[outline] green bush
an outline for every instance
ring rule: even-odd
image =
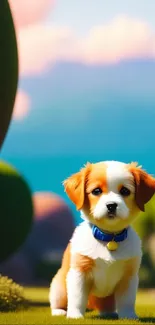
[[[33,216],[33,207],[31,193],[29,188],[26,182],[16,169],[7,163],[0,161],[0,228],[1,232],[0,239],[0,262],[6,259],[20,247],[26,238],[30,230],[32,224]]]
[[[13,281],[13,280],[8,278],[8,277],[0,275],[0,312],[3,312],[14,311],[18,309],[24,308],[27,306],[27,302],[24,296],[23,288],[19,285],[14,282]]]
[[[12,114],[14,103],[16,93],[18,78],[18,63],[17,46],[15,33],[14,26],[11,13],[8,2],[7,0],[0,0],[0,149],[4,139],[9,125]]]
[[[134,227],[138,234],[140,235],[141,239],[145,241],[151,234],[155,233],[155,194],[150,201],[145,205],[145,212],[141,212],[133,224]]]
[[[142,288],[151,288],[155,287],[155,279],[154,275],[155,273],[155,269],[149,253],[147,249],[146,251],[143,252],[143,254],[142,261],[139,273],[139,287]]]
[[[154,238],[155,232],[155,194],[150,201],[146,204],[145,208],[145,212],[141,213],[140,214],[136,220],[133,225],[135,229],[139,235],[142,240],[143,254],[142,262],[139,274],[140,278],[140,287],[143,288],[151,288],[155,287],[155,267],[154,254],[152,254],[153,247],[151,247],[151,240],[153,236]]]

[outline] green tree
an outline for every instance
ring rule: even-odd
[[[0,149],[4,139],[11,119],[14,103],[16,93],[18,78],[18,62],[17,47],[15,31],[11,13],[8,2],[7,0],[0,0]]]

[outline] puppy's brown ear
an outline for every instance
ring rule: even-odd
[[[155,178],[154,178],[146,172],[139,167],[137,163],[131,163],[129,169],[132,174],[133,174],[135,182],[135,187],[136,191],[135,192],[135,196],[136,202],[140,210],[143,211],[145,210],[145,204],[151,199],[155,192]]]
[[[80,210],[82,207],[84,203],[85,197],[85,186],[89,170],[90,170],[90,163],[86,163],[88,164],[77,173],[72,175],[63,182],[64,187],[67,194],[70,199],[76,206],[77,210]]]

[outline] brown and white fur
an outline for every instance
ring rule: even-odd
[[[79,318],[83,317],[87,308],[98,310],[101,315],[111,314],[112,316],[117,310],[118,318],[136,319],[135,308],[136,293],[138,286],[138,274],[142,256],[141,247],[141,241],[136,233],[130,225],[138,215],[140,211],[144,211],[144,206],[151,198],[155,192],[155,179],[144,171],[135,163],[127,164],[114,161],[106,161],[93,164],[89,163],[77,173],[73,175],[64,181],[65,191],[71,200],[81,212],[81,216],[84,220],[75,230],[64,254],[61,267],[53,279],[50,288],[49,296],[52,315],[67,315],[68,318]],[[118,233],[128,226],[128,234],[127,239],[119,243],[117,251],[109,251],[107,247],[107,243],[96,240],[93,235],[91,230],[90,223],[98,227],[105,232]],[[116,203],[117,207],[114,214],[108,214],[107,205],[112,202]],[[94,189],[100,188],[99,194],[94,195]]]

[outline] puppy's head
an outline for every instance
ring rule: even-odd
[[[104,230],[115,232],[119,231],[126,227],[133,221],[140,211],[144,211],[145,204],[149,201],[155,192],[155,179],[143,170],[135,163],[128,164],[112,161],[107,161],[94,164],[89,163],[77,173],[73,175],[66,180],[64,182],[65,191],[71,200],[76,206],[77,210],[81,210],[83,217]]]

